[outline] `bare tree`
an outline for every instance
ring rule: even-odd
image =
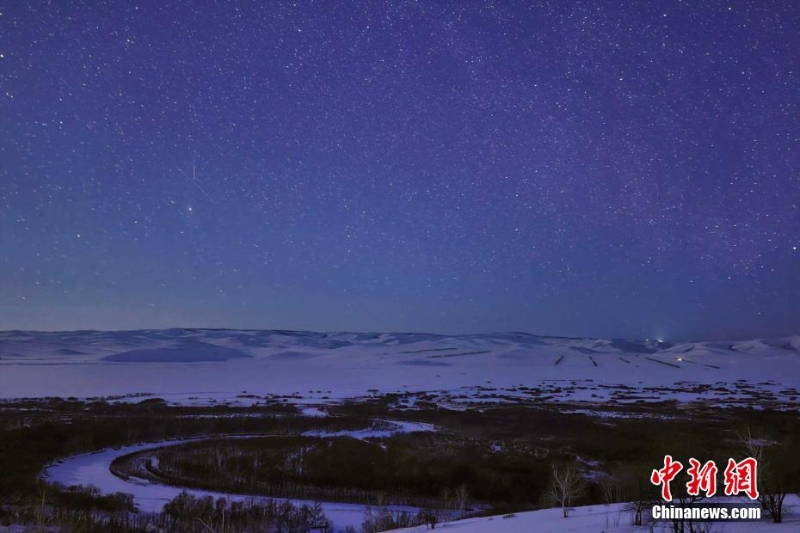
[[[612,475],[604,475],[599,482],[599,487],[601,492],[604,504],[608,505],[620,502],[622,498],[622,488],[618,479]]]
[[[764,457],[764,445],[766,439],[759,437],[754,437],[752,433],[751,429],[748,425],[744,430],[738,433],[738,438],[747,455],[755,459],[761,467]]]
[[[712,533],[714,522],[706,522],[689,519],[671,519],[672,533]],[[696,502],[702,501],[705,497],[688,495],[685,491],[681,491],[673,497],[672,506],[682,509],[690,508],[694,506]]]
[[[582,477],[573,464],[559,468],[553,464],[553,475],[550,494],[552,501],[560,506],[562,509],[564,519],[568,517],[568,510],[573,500],[579,497],[585,489],[585,483]]]
[[[466,485],[462,484],[455,490],[454,495],[454,502],[459,514],[460,519],[464,517],[468,506],[469,496]]]
[[[654,496],[658,491],[649,480],[649,474],[651,470],[651,465],[644,463],[629,463],[618,468],[614,473],[614,477],[619,486],[620,497],[619,501],[628,502],[624,504],[623,510],[630,513],[632,517],[632,525],[637,526],[647,525],[650,521],[649,512],[653,505],[663,502]]]
[[[438,513],[434,510],[427,509],[420,512],[420,517],[421,521],[427,525],[430,529],[434,529],[439,521]]]
[[[451,491],[449,487],[443,488],[441,493],[442,509],[449,511],[451,510],[452,500],[452,496]]]
[[[49,513],[46,504],[46,489],[43,485],[41,489],[41,506],[37,508],[34,514],[37,533],[40,533],[45,531],[52,518]]]
[[[762,436],[754,437],[749,426],[738,434],[739,440],[747,456],[756,459],[758,466],[756,481],[759,491],[758,500],[763,510],[767,512],[775,523],[782,523],[782,517],[783,503],[788,491],[787,474],[790,470],[785,460],[783,450],[778,450],[768,454],[764,447],[768,440]]]

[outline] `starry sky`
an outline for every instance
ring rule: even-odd
[[[366,331],[488,332],[519,331],[551,335],[695,340],[800,334],[800,11],[795,1],[487,1],[295,2],[7,1],[0,4],[0,329],[123,329],[191,326]]]

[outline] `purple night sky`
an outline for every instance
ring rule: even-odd
[[[11,0],[0,5],[0,329],[119,329],[188,326],[330,330],[468,332],[517,330],[551,335],[703,339],[789,335],[800,332],[800,9],[795,1],[469,2],[96,2]]]

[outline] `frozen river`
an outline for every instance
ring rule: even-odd
[[[133,453],[159,448],[206,440],[207,438],[197,438],[145,443],[73,456],[48,466],[42,474],[45,480],[66,486],[81,485],[91,485],[97,487],[103,495],[119,492],[132,494],[137,508],[143,512],[159,512],[166,503],[184,491],[199,497],[210,495],[215,498],[223,497],[233,501],[243,501],[251,496],[184,488],[161,484],[138,478],[123,479],[114,475],[110,469],[110,465],[116,458]],[[364,520],[365,506],[360,504],[353,504],[333,502],[320,502],[328,518],[333,521],[337,532],[351,525],[358,530]],[[392,425],[390,429],[345,431],[330,433],[313,432],[306,435],[323,437],[346,436],[361,439],[373,437],[387,437],[393,434],[426,431],[433,431],[433,427],[427,424],[408,422],[384,421]],[[419,509],[411,507],[393,506],[393,510],[416,513]],[[269,435],[230,436],[230,438],[262,438]],[[290,500],[297,505],[307,504],[312,505],[314,501]],[[219,435],[208,438],[218,439]]]

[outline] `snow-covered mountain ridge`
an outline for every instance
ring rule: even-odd
[[[511,401],[517,396],[548,401],[593,402],[607,400],[626,402],[666,400],[746,401],[765,407],[776,403],[790,407],[796,403],[800,384],[800,336],[745,341],[672,343],[649,340],[640,341],[551,337],[519,333],[448,335],[401,333],[323,333],[267,330],[173,329],[165,330],[44,332],[0,331],[0,398],[55,396],[83,397],[151,393],[176,402],[211,400],[232,403],[248,403],[242,396],[289,395],[311,401],[329,401],[386,392],[431,392],[446,393],[451,403],[471,403]]]

